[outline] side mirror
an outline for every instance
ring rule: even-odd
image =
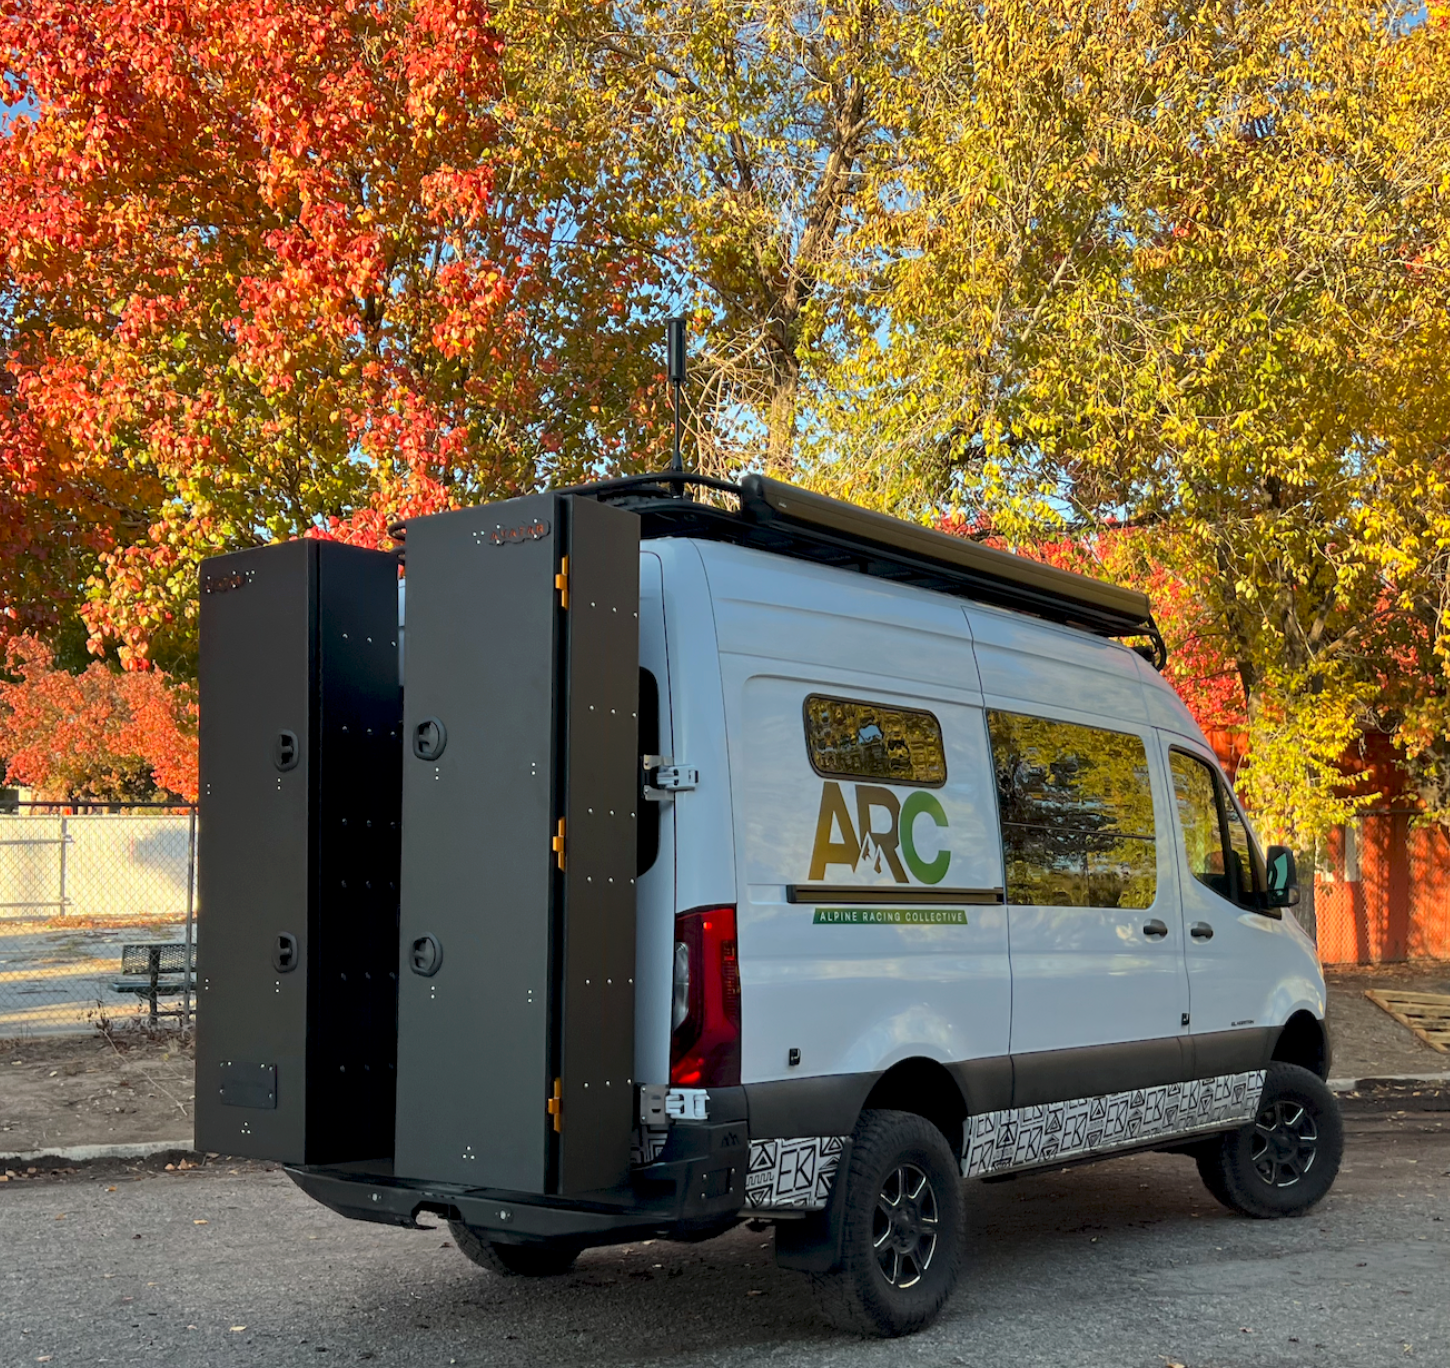
[[[1293,852],[1287,846],[1275,845],[1269,847],[1266,857],[1267,887],[1264,897],[1265,907],[1280,908],[1298,905],[1299,891],[1296,864]]]

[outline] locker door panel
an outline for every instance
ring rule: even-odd
[[[406,541],[407,596],[396,1174],[409,1177],[541,1194],[546,1190],[549,1150],[551,916],[554,873],[554,768],[558,535],[556,497],[543,495],[410,521]]]

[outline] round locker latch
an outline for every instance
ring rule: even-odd
[[[436,974],[441,966],[443,958],[443,950],[439,941],[430,934],[415,939],[410,949],[409,960],[410,966],[414,973],[427,977]]]
[[[277,973],[287,973],[296,968],[299,961],[298,943],[296,936],[290,933],[280,933],[276,936],[272,952],[272,964]]]
[[[446,747],[447,739],[446,729],[440,719],[433,717],[427,717],[415,725],[413,736],[413,749],[416,756],[424,761],[433,761],[440,757]]]
[[[277,769],[284,772],[295,768],[300,758],[300,746],[296,732],[281,729],[274,740],[273,747],[274,763]]]

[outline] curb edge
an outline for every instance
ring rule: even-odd
[[[0,1156],[0,1166],[34,1165],[44,1161],[56,1160],[73,1163],[82,1163],[108,1159],[146,1158],[165,1153],[179,1152],[187,1156],[196,1153],[191,1136],[163,1141],[108,1145],[87,1145],[44,1149]]]

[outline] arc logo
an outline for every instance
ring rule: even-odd
[[[915,789],[902,801],[888,787],[854,784],[854,819],[841,783],[824,781],[808,878],[812,882],[824,880],[829,866],[847,865],[854,872],[864,863],[873,873],[888,869],[896,883],[936,885],[946,877],[953,853],[943,845],[930,860],[923,858],[916,846],[917,820],[925,818],[944,832],[949,820],[933,792]]]

